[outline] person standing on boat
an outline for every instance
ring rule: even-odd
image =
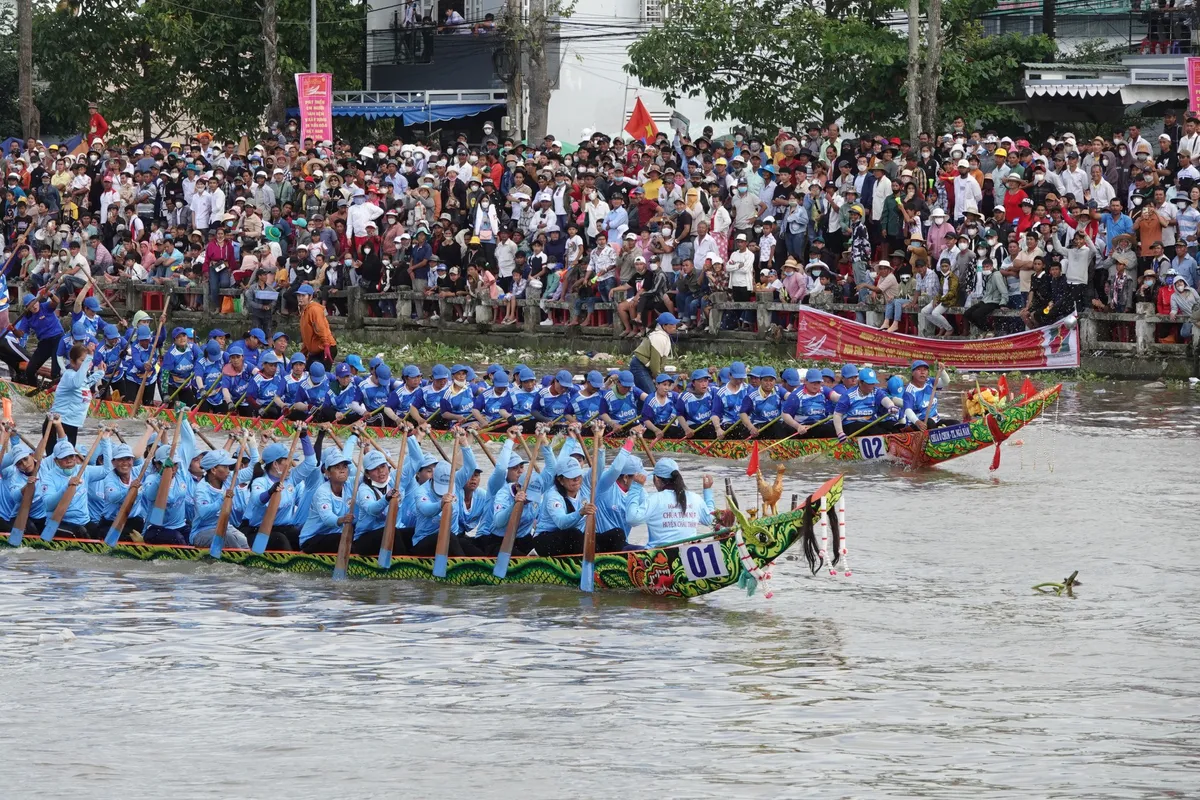
[[[717,439],[723,439],[728,431],[739,423],[744,398],[749,394],[749,388],[745,381],[747,374],[746,365],[741,361],[730,364],[728,381],[718,390],[712,417],[714,432]]]
[[[16,332],[24,336],[31,333],[37,338],[37,345],[28,362],[25,374],[25,383],[31,386],[37,386],[38,371],[49,360],[51,364],[51,380],[58,380],[60,369],[54,357],[64,333],[56,312],[58,301],[54,298],[48,298],[44,288],[36,295],[28,293],[22,297],[23,313],[14,326]]]
[[[743,402],[739,420],[752,438],[757,438],[774,425],[781,415],[783,400],[776,391],[777,374],[773,367],[759,367],[759,386],[746,394]]]
[[[645,490],[646,476],[640,472],[633,475],[627,519],[627,525],[646,524],[648,532],[648,549],[663,547],[696,536],[699,525],[712,526],[714,522],[713,513],[715,509],[712,489],[713,479],[708,473],[703,476],[703,497],[688,491],[676,462],[670,458],[659,458],[653,469],[653,481],[656,493],[649,496]]]
[[[337,356],[337,342],[330,329],[324,306],[315,300],[313,286],[305,284],[300,286],[296,293],[300,311],[299,323],[301,335],[302,347],[310,367],[315,362],[320,361],[327,370],[331,369]]]
[[[671,336],[676,332],[679,319],[669,312],[664,312],[657,317],[656,327],[642,341],[635,350],[629,364],[629,368],[633,375],[638,388],[648,396],[654,393],[654,376],[664,373],[667,361],[673,353]]]
[[[930,381],[930,369],[927,362],[919,359],[914,361],[911,366],[911,381],[905,386],[903,398],[903,419],[905,424],[923,430],[929,427],[940,427],[948,425],[959,424],[957,420],[940,417],[934,382]],[[949,384],[949,376],[943,368],[936,380],[936,387],[944,390]],[[932,410],[928,409],[932,403]]]
[[[827,397],[824,391],[822,370],[810,367],[805,374],[805,379],[801,388],[790,394],[783,404],[781,416],[784,424],[792,429],[802,438],[832,438],[836,433],[829,418]]]
[[[64,433],[73,446],[76,442],[79,429],[86,418],[93,389],[105,376],[102,370],[92,371],[91,367],[95,344],[74,344],[68,354],[67,367],[60,379],[54,397],[50,412],[59,416]],[[58,439],[56,430],[52,426],[46,449],[51,452]],[[47,418],[43,431],[52,424]]]

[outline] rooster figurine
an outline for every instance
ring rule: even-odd
[[[777,505],[784,492],[783,481],[783,476],[786,469],[785,465],[781,464],[777,466],[777,474],[773,485],[766,482],[763,477],[761,470],[756,475],[758,486],[758,490],[762,498],[763,510],[763,516],[773,516],[778,513]]]

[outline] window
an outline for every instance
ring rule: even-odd
[[[663,20],[663,13],[662,0],[643,0],[643,22],[650,24],[660,24]]]

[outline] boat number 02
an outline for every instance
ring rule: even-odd
[[[680,546],[679,551],[688,580],[693,581],[722,577],[729,575],[725,562],[724,555],[718,542],[709,542]]]
[[[860,437],[858,440],[862,457],[867,460],[873,460],[882,458],[887,455],[885,439],[880,436],[872,436],[868,437]]]

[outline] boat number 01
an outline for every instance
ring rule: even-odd
[[[862,457],[867,460],[873,460],[882,458],[887,454],[885,441],[884,437],[878,436],[871,436],[869,437],[860,437],[858,440]]]
[[[729,575],[725,562],[724,556],[718,543],[710,542],[680,546],[679,551],[688,580],[693,581],[722,577]]]

